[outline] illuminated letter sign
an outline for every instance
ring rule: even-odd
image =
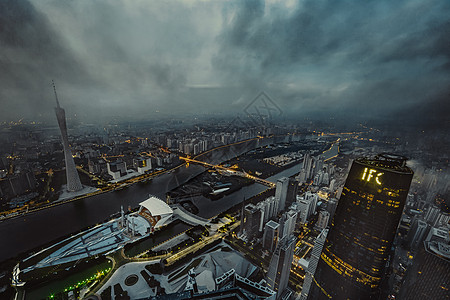
[[[379,185],[381,185],[382,184],[380,180],[380,177],[385,173],[376,173],[377,171],[378,170],[365,168],[362,176],[362,180],[367,180],[365,181],[369,182],[374,178],[375,178],[375,182]]]

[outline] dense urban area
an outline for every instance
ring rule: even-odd
[[[178,0],[166,1],[106,0],[84,1],[58,0],[0,0],[0,300],[398,300],[450,300],[450,0],[363,1],[297,0]]]
[[[349,174],[360,157],[373,158],[382,153],[394,153],[408,158],[407,165],[415,172],[402,204],[390,199],[388,205],[400,209],[390,247],[380,252],[386,256],[377,285],[381,299],[448,299],[450,254],[449,235],[449,165],[447,132],[429,134],[425,131],[394,130],[368,124],[340,125],[309,120],[238,124],[225,117],[205,115],[135,122],[114,120],[102,125],[85,123],[73,118],[67,118],[69,126],[23,120],[0,124],[0,233],[5,240],[1,250],[0,297],[5,299],[206,299],[227,295],[240,295],[241,299],[306,299],[315,282],[321,288],[314,276],[329,231],[333,229],[333,219],[345,194],[351,192]],[[78,174],[80,186],[71,190],[69,177]],[[65,129],[70,145],[65,149],[61,140]],[[66,150],[76,164],[71,175]],[[369,170],[367,181],[383,178]]]

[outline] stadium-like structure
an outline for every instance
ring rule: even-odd
[[[140,208],[138,214],[146,219],[150,223],[152,231],[159,228],[172,220],[173,212],[170,206],[161,200],[151,195],[148,199],[140,203]]]
[[[172,221],[173,211],[166,203],[154,196],[150,196],[147,200],[141,202],[138,212],[127,214],[121,208],[121,216],[69,237],[62,241],[42,250],[27,258],[20,263],[15,267],[13,283],[16,287],[24,283],[19,280],[19,273],[27,273],[34,270],[51,267],[52,268],[59,266],[66,267],[74,262],[98,255],[105,255],[114,252],[123,247],[130,242],[134,242],[147,236],[151,233]]]

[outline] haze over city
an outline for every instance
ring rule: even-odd
[[[5,119],[36,118],[52,119],[53,96],[50,81],[55,79],[62,103],[70,112],[85,120],[96,120],[114,115],[145,118],[156,111],[163,113],[211,113],[236,114],[259,92],[264,90],[275,100],[287,117],[297,116],[332,117],[342,119],[400,121],[425,127],[448,125],[450,74],[449,52],[450,3],[446,1],[322,1],[157,1],[50,1],[19,0],[0,2],[0,63],[2,71],[0,81],[1,117]]]
[[[74,1],[69,0],[0,0],[0,299],[29,300],[177,300],[224,299],[307,300],[399,300],[449,299],[450,277],[450,0],[355,1],[298,0],[230,1],[179,0],[171,1],[117,0]]]

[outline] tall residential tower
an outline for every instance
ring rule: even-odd
[[[296,237],[293,235],[289,236],[286,236],[281,239],[274,252],[271,259],[267,275],[267,283],[269,288],[277,292],[276,299],[281,299],[285,290],[288,285],[291,267],[293,259],[294,250],[296,243]]]
[[[52,81],[54,91],[57,105],[55,111],[61,134],[65,158],[66,170],[67,185],[66,187],[68,192],[75,192],[80,190],[83,188],[74,162],[68,139],[66,121],[65,114],[65,110],[62,108],[60,106],[56,91],[55,85]]]
[[[372,159],[360,158],[355,160],[351,167],[327,237],[320,258],[308,295],[308,299],[378,299],[380,292],[380,286],[395,235],[403,210],[413,175],[413,171],[406,165],[406,158],[390,154],[381,154]]]

